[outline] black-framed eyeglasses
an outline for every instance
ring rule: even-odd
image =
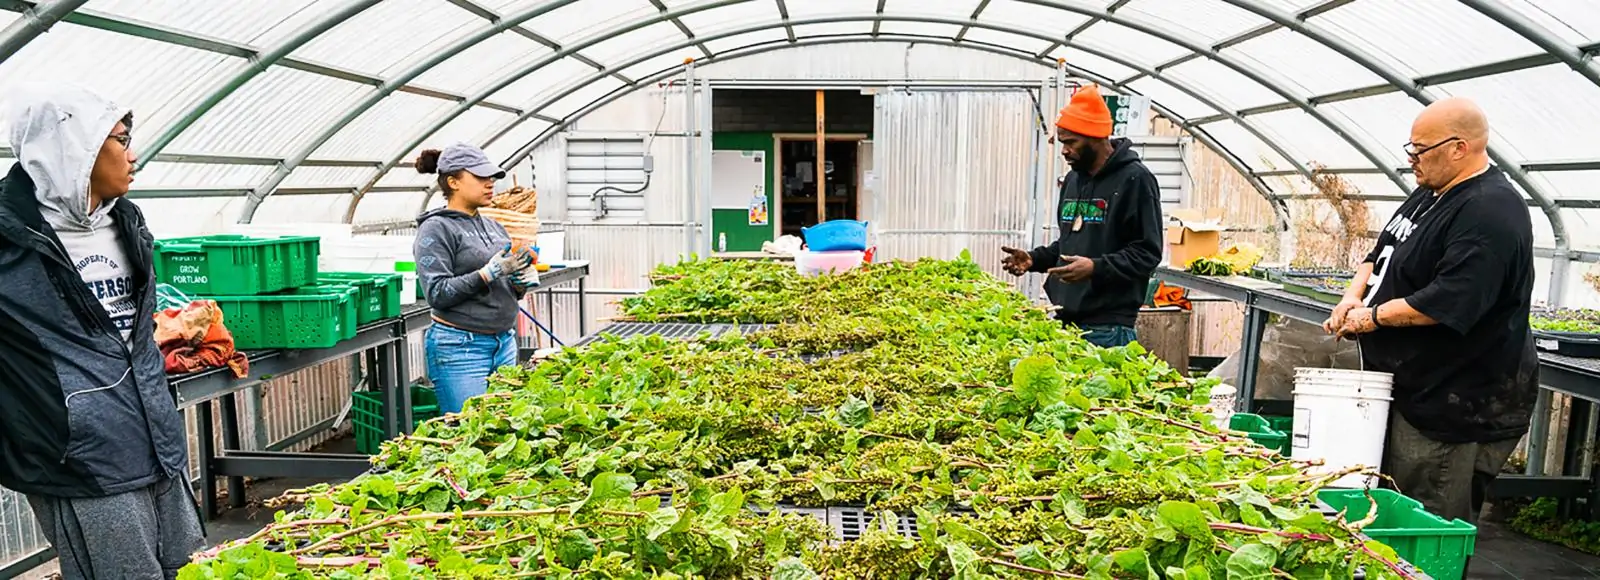
[[[117,134],[109,135],[108,138],[116,141],[124,147],[124,149],[131,149],[131,144],[132,138],[131,134],[123,133],[125,134]]]
[[[1411,160],[1418,160],[1424,154],[1430,151],[1456,141],[1463,140],[1457,136],[1453,136],[1432,145],[1420,148],[1416,143],[1406,143],[1402,148]]]

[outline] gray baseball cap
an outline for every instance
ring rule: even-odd
[[[506,171],[490,161],[485,152],[481,148],[468,144],[458,143],[444,148],[441,152],[438,163],[438,174],[449,174],[461,170],[466,170],[479,177],[500,179],[506,177]]]

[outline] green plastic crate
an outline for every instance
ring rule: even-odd
[[[364,454],[373,455],[377,454],[384,439],[384,421],[385,401],[381,392],[359,391],[353,394],[352,415],[353,428],[358,451]],[[432,389],[421,385],[411,385],[413,428],[424,421],[440,416],[436,395]]]
[[[401,274],[380,274],[341,272],[327,272],[319,274],[318,283],[353,286],[357,288],[357,316],[359,325],[365,325],[380,320],[399,317],[401,308],[401,293],[403,282]]]
[[[1286,433],[1273,428],[1265,418],[1257,415],[1246,413],[1234,413],[1230,419],[1229,426],[1230,430],[1245,432],[1253,441],[1267,448],[1277,450],[1286,456],[1290,453],[1289,443],[1290,439]]]
[[[354,335],[354,289],[345,288],[340,291],[298,293],[255,296],[207,296],[217,302],[224,314],[224,323],[234,337],[236,348],[243,350],[328,348]]]
[[[1462,520],[1447,521],[1426,511],[1418,501],[1388,489],[1374,489],[1370,491],[1377,504],[1378,518],[1363,530],[1366,535],[1391,547],[1404,560],[1437,580],[1459,580],[1463,578],[1468,559],[1474,551],[1477,528]],[[1319,499],[1333,509],[1344,511],[1346,520],[1355,521],[1365,518],[1371,505],[1363,490],[1330,490],[1318,492]]]
[[[156,269],[158,280],[188,294],[212,296],[243,296],[264,294],[311,284],[317,279],[317,265],[320,252],[320,238],[303,236],[292,237],[260,238],[237,235],[214,235],[208,236],[159,240],[154,243]]]
[[[343,307],[339,314],[342,341],[354,338],[358,332],[359,325],[359,300],[360,292],[356,287],[343,284],[315,284],[293,289],[285,293],[292,295],[312,295],[339,296],[344,298]]]
[[[1282,416],[1262,415],[1272,429],[1279,431],[1286,434],[1293,434],[1293,416]],[[1285,454],[1291,447],[1285,446]]]

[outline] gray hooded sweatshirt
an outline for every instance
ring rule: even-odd
[[[519,294],[513,287],[507,274],[489,284],[477,272],[511,242],[509,234],[499,223],[480,215],[474,216],[445,207],[423,213],[418,219],[418,230],[414,248],[420,280],[434,317],[453,327],[480,334],[499,334],[512,329],[516,322]]]
[[[92,166],[108,135],[127,110],[83,90],[55,88],[47,94],[15,98],[9,111],[11,145],[19,159],[0,183],[0,485],[23,493],[62,497],[103,497],[131,491],[186,474],[188,464],[183,424],[165,375],[163,358],[153,338],[156,303],[151,238],[137,205],[128,202],[106,203],[91,214],[88,210],[88,186]]]

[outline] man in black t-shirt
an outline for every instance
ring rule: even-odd
[[[1394,388],[1383,468],[1403,493],[1422,502],[1431,513],[1473,521],[1490,484],[1528,428],[1538,384],[1538,366],[1528,322],[1533,283],[1531,219],[1522,196],[1487,156],[1488,124],[1481,110],[1469,100],[1454,98],[1430,104],[1416,119],[1406,151],[1419,185],[1387,223],[1346,294],[1324,326],[1329,332],[1359,339],[1365,368],[1394,374]]]

